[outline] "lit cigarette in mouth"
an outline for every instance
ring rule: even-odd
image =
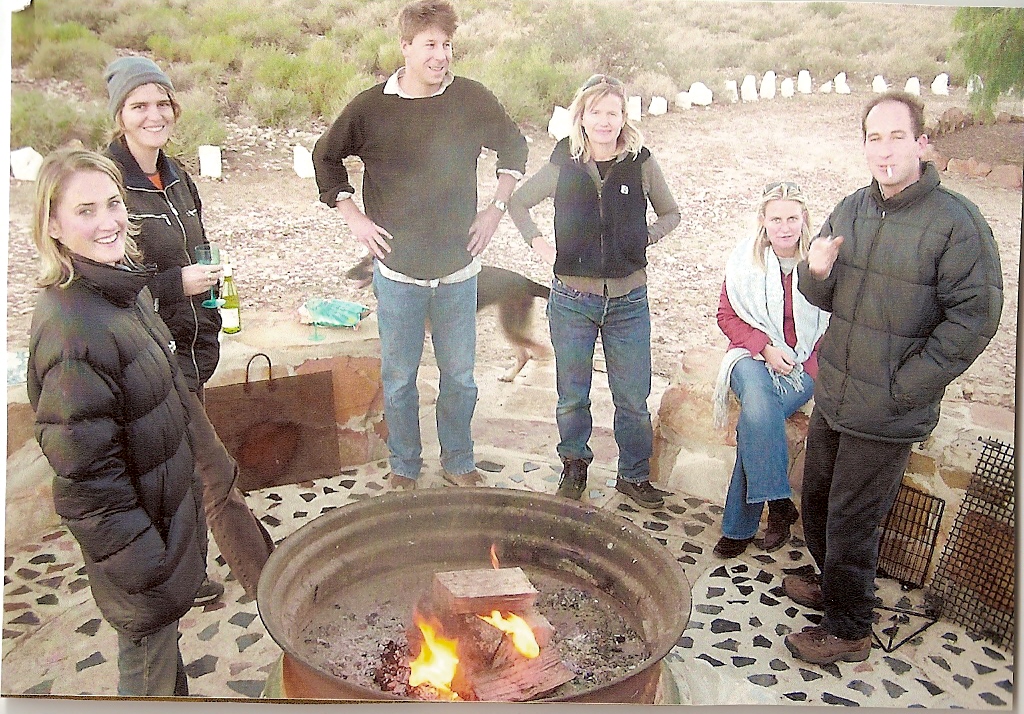
[[[891,165],[886,167],[886,171],[888,178],[892,178],[893,176],[892,169]]]

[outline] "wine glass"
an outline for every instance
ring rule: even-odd
[[[310,336],[310,341],[315,342],[323,341],[325,336],[321,334],[318,329],[319,325],[319,320],[318,322],[315,318],[312,322],[313,329],[313,333],[311,337]]]
[[[207,265],[216,265],[220,264],[220,260],[219,247],[211,243],[195,247],[196,260],[198,264]],[[203,307],[210,308],[218,308],[224,305],[224,300],[215,297],[215,288],[211,286],[210,293],[210,297],[201,303]]]

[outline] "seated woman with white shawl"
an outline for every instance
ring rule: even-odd
[[[809,304],[796,289],[796,265],[805,257],[811,239],[806,201],[798,185],[779,181],[765,187],[758,211],[758,232],[755,238],[741,240],[729,257],[716,320],[731,343],[719,373],[715,393],[715,423],[725,426],[730,386],[741,404],[737,427],[737,454],[728,492],[722,526],[723,535],[713,552],[726,559],[741,554],[757,533],[764,505],[768,502],[768,523],[762,546],[767,551],[777,550],[789,541],[790,527],[799,517],[788,480],[789,455],[784,421],[811,398],[817,369],[816,346],[827,326],[829,314]]]

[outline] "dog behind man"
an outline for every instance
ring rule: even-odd
[[[536,298],[548,300],[550,288],[513,271],[493,266],[484,265],[477,277],[477,312],[491,306],[496,306],[498,326],[506,340],[514,350],[515,363],[500,377],[501,381],[512,382],[530,359],[549,359],[553,353],[551,346],[538,341],[532,334],[533,304]],[[373,271],[372,256],[367,255],[345,273],[346,278],[355,282],[357,287],[364,288],[371,284]]]

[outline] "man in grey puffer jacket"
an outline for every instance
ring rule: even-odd
[[[833,314],[820,344],[814,408],[808,432],[802,495],[804,532],[808,547],[821,573],[820,577],[787,576],[782,589],[797,603],[825,611],[821,624],[786,636],[786,644],[796,658],[818,664],[865,660],[870,654],[876,565],[881,526],[897,495],[913,442],[924,441],[936,426],[945,387],[972,364],[996,333],[1003,302],[1000,260],[991,229],[973,203],[942,186],[935,166],[921,161],[928,141],[924,133],[923,107],[915,97],[899,91],[875,96],[861,118],[865,155],[874,181],[839,202],[810,249],[805,270],[800,270],[799,289],[811,303]]]

